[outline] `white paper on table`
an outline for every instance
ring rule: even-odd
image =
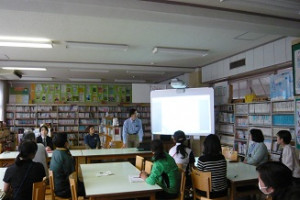
[[[129,182],[132,183],[140,182],[144,182],[144,180],[143,179],[138,176],[140,175],[128,175],[129,179]]]

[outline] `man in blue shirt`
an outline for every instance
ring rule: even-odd
[[[95,134],[95,131],[94,126],[89,126],[88,128],[89,132],[86,136],[85,134],[84,141],[85,145],[87,149],[99,149],[100,147],[100,140],[99,135]]]
[[[136,109],[130,109],[129,113],[131,117],[124,121],[122,136],[123,136],[123,148],[125,147],[129,148],[130,147],[138,147],[139,143],[141,143],[143,139],[143,133],[142,122],[141,120],[137,118],[138,113],[137,113]]]

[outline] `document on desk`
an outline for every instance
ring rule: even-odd
[[[144,182],[144,180],[143,179],[138,176],[140,175],[128,175],[129,179],[130,184],[131,183]]]

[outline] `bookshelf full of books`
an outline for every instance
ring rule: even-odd
[[[244,103],[228,104],[233,112],[232,114],[233,124],[231,121],[227,122],[228,120],[223,119],[228,116],[224,110],[222,114],[222,109],[219,110],[216,121],[217,122],[216,126],[218,130],[221,140],[222,145],[229,146],[233,146],[234,149],[237,150],[240,156],[245,156],[247,152],[248,148],[249,140],[249,131],[252,129],[259,129],[263,132],[265,140],[264,141],[270,153],[271,160],[278,160],[281,152],[280,148],[276,141],[276,134],[281,130],[289,130],[291,133],[293,138],[292,141],[292,145],[295,145],[295,131],[294,114],[295,100],[283,100],[281,101],[270,101],[260,102]],[[224,104],[222,108],[227,108]]]
[[[109,116],[113,118],[118,118],[119,125],[123,125],[124,121],[129,117],[129,108],[136,108],[143,123],[144,135],[147,138],[151,138],[150,111],[150,104],[121,104],[123,105],[115,104],[112,105],[108,104],[94,104],[90,105],[78,104],[31,104],[27,105],[19,104],[8,104],[6,107],[6,124],[9,128],[11,132],[19,133],[23,133],[25,128],[29,128],[33,129],[37,128],[42,124],[49,124],[51,127],[51,134],[67,133],[69,142],[72,146],[84,145],[83,137],[87,132],[88,126],[93,125],[97,133],[99,131],[99,127],[104,117]],[[117,129],[121,135],[121,126]]]

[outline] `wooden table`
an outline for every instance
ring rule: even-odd
[[[83,183],[84,181],[86,195],[90,200],[107,199],[118,199],[131,198],[146,197],[150,197],[151,200],[155,200],[155,192],[162,190],[158,185],[150,185],[145,182],[130,183],[128,175],[137,175],[141,172],[134,166],[128,162],[113,162],[111,163],[104,163],[84,164],[80,164],[83,177]],[[110,170],[113,174],[111,175],[96,177],[97,172],[105,172]]]
[[[251,165],[243,163],[244,162],[233,162],[227,161],[227,178],[230,182],[230,200],[235,200],[240,192],[237,191],[237,187],[252,185],[257,185],[258,183],[258,176],[256,170],[256,166]],[[197,166],[198,157],[196,157],[195,160],[195,166]]]
[[[122,148],[118,149],[92,149],[82,150],[82,155],[86,157],[86,163],[91,163],[92,160],[105,160],[118,159],[122,159],[126,160],[130,158],[134,158],[138,155],[140,156],[149,158],[153,156],[152,152],[150,151],[139,151],[135,148]]]
[[[228,162],[227,165],[227,177],[230,182],[230,198],[231,200],[235,200],[238,194],[237,187],[253,185],[253,186],[258,184],[258,176],[256,170],[256,166],[251,165],[243,163],[244,162]]]

